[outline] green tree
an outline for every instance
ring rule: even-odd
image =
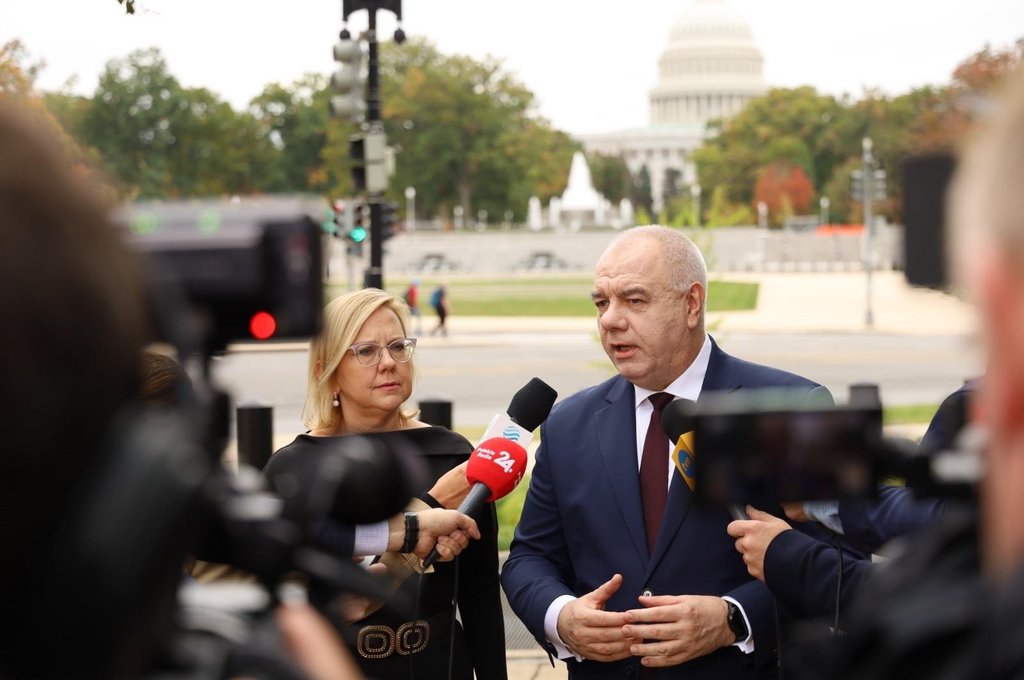
[[[547,122],[533,117],[534,95],[493,58],[478,61],[462,56],[444,56],[425,40],[412,40],[402,45],[382,44],[380,54],[383,112],[389,139],[399,149],[392,189],[399,194],[405,186],[417,187],[417,208],[427,214],[446,214],[454,205],[461,205],[466,215],[474,215],[481,208],[496,216],[511,208],[518,220],[525,215],[528,198],[544,185],[549,193],[565,179],[539,175],[552,172],[555,158],[564,157],[567,170],[572,151],[567,137],[551,129]]]
[[[646,165],[642,166],[635,179],[631,198],[634,206],[636,206],[638,224],[643,224],[639,221],[642,214],[649,220],[654,213],[653,203],[652,184],[649,170]]]
[[[266,86],[250,104],[249,110],[259,122],[262,132],[277,151],[269,181],[269,190],[277,192],[313,191],[333,194],[337,196],[348,194],[350,189],[345,155],[325,153],[329,137],[334,129],[341,150],[347,156],[347,139],[353,128],[348,122],[329,119],[327,101],[330,95],[326,77],[318,74],[308,74],[287,86],[275,83]]]
[[[98,151],[108,172],[117,180],[128,197],[170,197],[244,193],[265,190],[272,149],[253,116],[238,113],[204,88],[183,88],[171,74],[158,49],[135,51],[125,58],[108,62],[81,125],[81,140]]]
[[[694,154],[702,186],[712,188],[722,185],[726,187],[726,200],[731,203],[750,205],[759,172],[766,166],[777,163],[801,167],[814,186],[821,186],[831,176],[833,166],[846,157],[846,148],[836,147],[828,132],[843,116],[845,107],[833,97],[819,94],[811,86],[789,89],[777,88],[752,101],[736,116],[729,121]]]
[[[631,176],[627,165],[621,156],[596,153],[590,153],[587,157],[588,166],[590,167],[594,188],[613,204],[620,202],[624,198],[629,197],[631,186]]]

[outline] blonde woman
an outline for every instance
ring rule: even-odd
[[[480,538],[467,544],[465,534],[446,526],[435,529],[433,515],[463,517],[451,510],[430,509],[419,513],[419,541],[411,540],[400,521],[392,520],[374,540],[372,527],[354,527],[353,554],[377,554],[396,549],[425,557],[436,540],[442,559],[450,559],[466,548],[456,560],[435,565],[434,572],[406,580],[402,587],[412,600],[418,593],[417,612],[393,612],[386,606],[355,623],[345,636],[366,676],[383,679],[432,678],[506,678],[504,633],[499,591],[496,518],[493,505],[488,504],[476,515],[471,536]],[[403,408],[413,392],[415,339],[407,336],[408,307],[400,300],[378,289],[363,289],[340,296],[326,306],[323,331],[311,342],[304,422],[309,431],[275,454],[264,472],[272,484],[283,475],[302,480],[303,459],[312,451],[335,445],[346,435],[393,437],[397,433],[420,449],[435,481],[466,461],[473,447],[464,437],[447,429],[418,421],[416,412]],[[430,506],[453,505],[451,497],[436,498],[424,493],[420,498]],[[461,624],[454,618],[457,605]]]

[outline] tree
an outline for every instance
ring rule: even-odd
[[[628,167],[623,158],[618,155],[609,155],[597,153],[592,153],[586,158],[591,171],[592,181],[595,189],[612,203],[617,203],[630,195],[632,181]]]
[[[662,203],[666,208],[672,204],[681,194],[681,182],[682,174],[680,170],[676,168],[668,168],[663,177],[663,181],[661,189]],[[668,215],[674,215],[675,213],[666,211]]]
[[[399,193],[405,185],[417,187],[417,204],[426,212],[444,212],[459,204],[467,216],[481,208],[498,215],[511,208],[518,219],[525,215],[528,198],[542,185],[549,192],[563,184],[573,149],[566,136],[551,129],[547,122],[533,117],[534,95],[493,58],[478,61],[462,56],[443,56],[426,40],[411,40],[399,47],[386,42],[380,48],[383,111],[388,137],[399,149],[394,187]],[[557,177],[553,176],[554,165],[561,165]]]
[[[754,194],[754,203],[765,202],[775,224],[780,224],[792,215],[805,213],[810,206],[814,190],[808,178],[799,166],[789,166],[779,163],[775,163],[760,171]]]
[[[819,94],[811,86],[790,89],[776,88],[752,101],[738,114],[723,125],[719,132],[693,153],[701,183],[704,187],[726,186],[726,200],[733,203],[750,204],[759,173],[767,166],[777,162],[801,168],[814,186],[820,186],[831,176],[833,166],[846,158],[848,140],[836,138],[835,131],[846,113],[843,105],[833,97]]]
[[[641,214],[648,218],[654,214],[652,190],[650,173],[645,163],[640,169],[633,185],[632,197],[632,201],[637,210],[637,220],[640,225]]]
[[[314,191],[341,197],[350,193],[350,181],[347,169],[347,140],[353,129],[349,122],[329,118],[327,101],[331,93],[325,77],[318,74],[308,74],[287,86],[271,83],[250,103],[249,111],[258,119],[262,132],[273,145],[276,151],[273,169],[269,178],[269,190],[279,192]],[[341,153],[325,153],[329,138],[336,139]]]
[[[98,150],[109,173],[118,180],[127,197],[154,198],[245,193],[265,190],[271,144],[250,114],[239,114],[206,89],[184,89],[170,73],[158,49],[134,51],[124,59],[108,61],[82,125],[82,140]]]
[[[21,41],[14,39],[0,46],[0,95],[14,95],[27,98],[32,92],[36,78],[42,67],[40,63],[28,64],[28,53]]]

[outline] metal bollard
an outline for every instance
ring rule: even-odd
[[[432,425],[444,427],[448,429],[452,429],[452,409],[453,405],[450,400],[434,399],[422,400],[417,404],[420,410],[419,420]]]
[[[259,470],[263,468],[273,452],[273,430],[272,407],[266,404],[250,403],[240,404],[236,409],[238,463],[247,465]]]
[[[880,392],[879,385],[872,383],[859,383],[849,385],[849,393],[848,406],[856,408],[872,408],[881,406]]]

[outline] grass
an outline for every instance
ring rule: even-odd
[[[883,408],[883,421],[885,425],[898,425],[907,424],[928,423],[934,415],[938,408],[938,404],[915,404],[913,405],[892,406]]]
[[[590,297],[593,283],[591,278],[578,277],[574,278],[547,276],[543,277],[515,277],[507,279],[441,278],[423,277],[420,284],[421,307],[426,314],[430,314],[429,295],[442,281],[447,287],[453,314],[468,316],[567,316],[593,317],[595,313]],[[744,310],[751,310],[756,307],[759,285],[755,283],[711,281],[709,285],[709,312]],[[390,278],[386,290],[401,297],[411,278]],[[344,292],[345,288],[339,285],[329,285],[326,290],[327,297],[332,298]]]

